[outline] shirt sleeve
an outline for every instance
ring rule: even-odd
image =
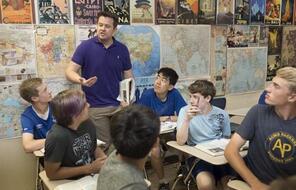
[[[246,140],[251,140],[253,138],[255,131],[256,123],[258,112],[258,105],[257,105],[253,107],[252,107],[250,111],[247,114],[241,124],[240,127],[237,128],[236,133],[237,133],[243,138]]]
[[[146,107],[151,107],[150,102],[149,104],[149,99],[148,90],[147,90],[143,92],[138,102],[136,103],[143,105],[148,106]]]
[[[179,113],[179,115],[177,121],[177,130],[181,128],[185,117],[187,106],[185,106],[182,108],[181,109]]]
[[[33,127],[34,129],[34,125],[30,118],[26,117],[23,113],[21,116],[21,120],[22,132],[25,133],[29,133],[33,134],[34,132],[32,131],[34,131]]]
[[[231,130],[230,123],[229,115],[224,111],[223,116],[224,114],[224,123],[223,127],[224,125],[223,132],[223,137],[229,138],[231,134]]]
[[[175,100],[176,100],[175,105],[175,110],[177,114],[178,115],[179,115],[180,109],[185,106],[187,105],[187,104],[178,90],[176,89],[175,93],[176,91]]]
[[[132,183],[134,184],[129,184],[129,185],[122,188],[120,189],[123,190],[148,190],[148,186],[144,184],[140,183]]]
[[[126,57],[125,55],[124,67],[124,70],[128,70],[132,68],[132,66],[130,58],[130,54],[128,49],[125,45],[124,48],[125,53]]]
[[[65,136],[65,134],[54,134],[53,131],[50,131],[46,139],[45,146],[45,161],[52,162],[62,162],[62,160],[66,151],[67,145],[67,139]]]
[[[76,49],[73,55],[71,60],[75,63],[81,65],[79,66],[83,66],[84,60],[84,54],[85,54],[84,52],[86,48],[84,46],[85,42],[82,42]]]

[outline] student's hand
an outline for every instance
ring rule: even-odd
[[[97,79],[97,77],[95,76],[93,77],[92,77],[86,80],[86,79],[82,77],[78,80],[80,80],[80,84],[84,86],[90,87],[94,84],[96,83]]]
[[[90,165],[91,165],[91,172],[89,173],[98,173],[102,167],[105,162],[107,158],[107,156],[105,155],[103,156],[102,156],[93,161]]]
[[[124,108],[125,107],[130,106],[128,105],[130,104],[125,101],[121,101],[120,104],[120,106]]]
[[[259,182],[256,183],[251,186],[251,189],[254,190],[260,190],[258,189],[263,190],[269,190],[270,189],[269,186],[259,181]]]
[[[195,116],[196,116],[196,115],[201,113],[200,109],[196,106],[192,105],[189,105],[188,109],[187,110],[187,119],[190,120]]]
[[[160,116],[159,118],[161,122],[164,122],[169,120],[171,118],[168,116]]]

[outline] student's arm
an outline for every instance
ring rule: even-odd
[[[97,77],[95,76],[88,79],[86,79],[80,76],[78,73],[81,68],[81,66],[80,65],[75,63],[76,62],[71,61],[71,62],[67,67],[65,71],[66,78],[70,81],[74,83],[81,84],[81,85],[90,87],[91,86],[97,81]]]
[[[61,167],[61,163],[59,162],[51,162],[45,161],[45,170],[47,175],[49,179],[53,180],[57,180],[69,178],[81,175],[86,175],[98,172],[100,168],[98,168],[96,164],[93,164],[94,162],[91,163],[86,165],[73,167]]]
[[[29,133],[23,133],[22,136],[22,141],[23,147],[25,151],[25,152],[30,153],[34,152],[35,151],[43,148],[45,144],[45,139],[34,139],[33,134]]]
[[[183,145],[187,142],[188,136],[189,127],[190,119],[186,118],[185,117],[181,126],[177,131],[176,140],[177,138],[177,144],[182,145]]]
[[[134,78],[133,77],[132,69],[128,69],[130,70],[125,70],[123,73],[124,79],[130,78]]]
[[[230,141],[225,150],[225,156],[228,161],[235,171],[237,171],[240,176],[250,185],[252,190],[256,190],[260,189],[261,190],[267,190],[268,186],[262,183],[251,171],[246,165],[242,157],[239,153],[241,147],[245,144],[246,140],[242,138],[239,134],[235,133],[232,137]]]
[[[98,173],[103,165],[107,157],[103,151],[98,147],[97,147],[95,151],[95,158],[96,158],[91,164],[87,164],[82,166],[70,167],[61,167],[61,163],[59,162],[53,162],[45,161],[45,168],[48,178],[53,180],[64,179],[81,175],[86,175],[94,173]]]

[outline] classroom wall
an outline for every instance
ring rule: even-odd
[[[32,190],[35,188],[36,170],[36,158],[31,154],[27,154],[23,151],[21,142],[21,138],[16,138],[12,139],[4,139],[0,140],[0,190]],[[256,93],[251,93],[239,95],[230,95],[226,96],[227,102],[226,109],[234,109],[242,107],[249,107],[256,104],[259,96],[261,92],[254,92]],[[241,118],[233,118],[232,120],[236,121],[240,121]]]

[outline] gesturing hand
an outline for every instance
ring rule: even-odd
[[[94,84],[96,83],[97,79],[97,77],[95,76],[93,77],[92,77],[86,80],[86,79],[82,77],[79,79],[81,84],[81,85],[85,86],[90,87]]]

